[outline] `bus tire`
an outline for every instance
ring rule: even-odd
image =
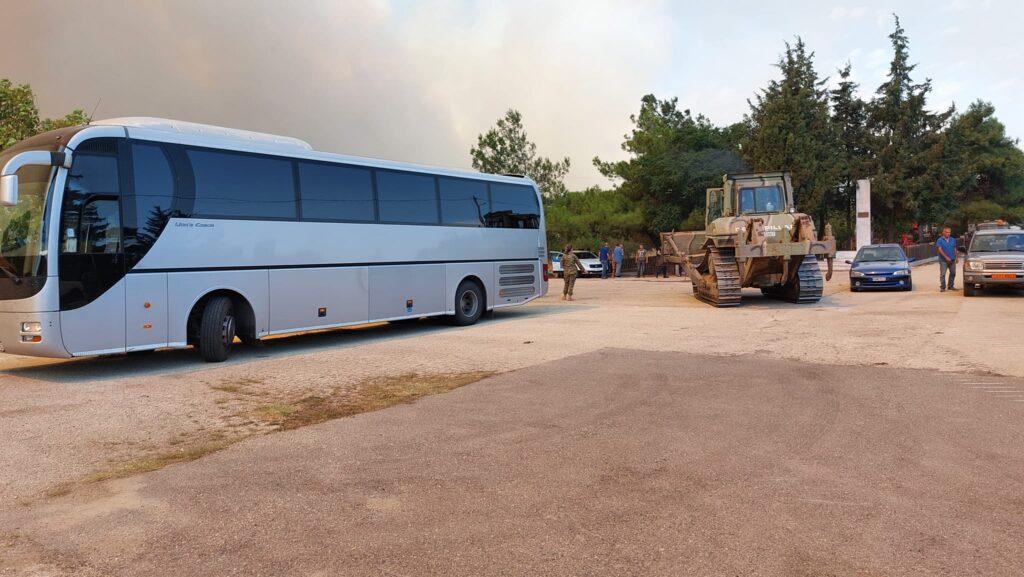
[[[485,304],[483,292],[479,284],[471,280],[463,280],[457,288],[455,295],[455,313],[452,317],[452,321],[455,325],[462,326],[472,325],[478,321],[486,305]]]
[[[199,344],[200,354],[206,362],[222,362],[228,358],[235,336],[236,324],[231,298],[225,296],[217,296],[210,299],[204,307],[201,320],[199,336]]]

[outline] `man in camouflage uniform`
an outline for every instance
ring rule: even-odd
[[[565,248],[563,253],[562,262],[564,286],[562,300],[573,300],[573,290],[577,274],[585,272],[578,257],[573,252],[573,247],[570,245]]]

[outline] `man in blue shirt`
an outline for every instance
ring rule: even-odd
[[[614,249],[613,253],[615,264],[615,277],[621,277],[622,270],[622,266],[624,255],[624,251],[622,243],[618,243]]]
[[[601,278],[604,279],[608,278],[609,268],[609,247],[608,242],[605,242],[603,247],[600,248],[599,255],[599,259],[602,267],[602,271]]]
[[[951,236],[951,230],[948,226],[942,230],[942,234],[936,241],[936,246],[938,257],[940,273],[940,292],[944,292],[947,288],[947,270],[948,272],[948,286],[949,290],[956,290],[954,286],[956,258],[956,239]]]

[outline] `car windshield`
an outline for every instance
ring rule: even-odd
[[[855,259],[858,262],[870,262],[893,261],[899,261],[904,260],[904,256],[901,250],[897,247],[864,247],[858,253]]]
[[[1024,233],[1014,233],[1010,234],[991,234],[975,235],[972,241],[970,249],[971,252],[1024,252]]]
[[[45,215],[51,182],[55,169],[48,166],[25,166],[17,171],[18,181],[18,203],[13,206],[0,206],[0,266],[8,276],[23,277],[46,276],[45,265]]]
[[[586,251],[574,251],[574,254],[580,259],[597,259],[597,256],[594,255],[594,253]]]
[[[739,205],[741,214],[752,213],[763,213],[778,212],[782,210],[781,191],[778,185],[773,185],[769,186],[747,187],[740,189],[740,200]]]

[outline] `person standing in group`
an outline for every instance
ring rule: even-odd
[[[577,255],[574,254],[572,244],[565,247],[562,261],[564,285],[563,290],[562,300],[573,301],[573,291],[577,275],[585,272],[583,267]]]
[[[957,254],[956,249],[956,238],[951,236],[951,229],[948,227],[943,228],[941,236],[936,241],[936,248],[939,262],[940,278],[940,292],[944,292],[947,288],[952,291],[956,290],[954,286]],[[947,270],[948,272],[948,285],[947,282]]]
[[[615,264],[615,277],[621,277],[624,252],[622,243],[618,243],[615,247],[613,252]]]
[[[644,244],[640,244],[638,249],[636,253],[637,269],[637,277],[641,278],[645,275],[646,255],[646,251],[643,245]]]
[[[607,240],[599,251],[599,258],[602,268],[601,279],[607,279],[609,274],[609,246]]]

